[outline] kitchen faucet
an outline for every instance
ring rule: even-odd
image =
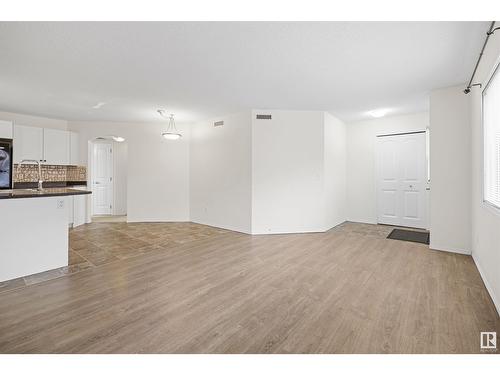
[[[43,189],[43,185],[41,169],[41,165],[40,161],[36,160],[28,159],[24,159],[20,161],[17,166],[17,173],[19,173],[20,168],[23,163],[37,163],[38,167],[38,187],[37,189],[38,191],[42,191]]]

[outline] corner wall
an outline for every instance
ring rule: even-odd
[[[327,230],[346,221],[347,213],[347,171],[346,126],[344,123],[328,113],[324,113],[324,209],[325,213],[324,226],[324,230]]]
[[[252,110],[252,234],[322,232],[345,221],[345,125],[333,116],[324,112],[317,111]],[[271,114],[272,120],[256,120],[256,114]]]
[[[481,115],[481,88],[474,87],[468,97],[470,104],[471,139],[472,149],[472,200],[471,204],[472,224],[472,256],[481,274],[483,280],[500,316],[500,210],[495,210],[483,202],[483,166],[483,137]],[[481,82],[485,85],[491,73],[500,61],[500,32],[498,31],[490,37],[488,45],[484,53],[476,74],[475,82]]]
[[[254,110],[252,114],[252,174],[253,178],[252,199],[252,234],[278,233],[317,232],[324,230],[323,174],[324,142],[324,113],[317,111],[300,111]],[[256,114],[272,114],[272,120],[256,120]]]
[[[191,134],[190,157],[190,219],[194,222],[223,228],[246,233],[251,233],[252,169],[252,148],[251,111],[247,111],[207,120],[192,125]],[[223,126],[214,126],[214,121],[224,121]]]
[[[471,254],[471,149],[469,109],[469,98],[462,92],[466,84],[432,91],[430,97],[430,169],[431,173],[430,210],[430,248],[434,249],[467,254]]]

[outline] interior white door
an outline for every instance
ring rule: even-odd
[[[378,223],[427,229],[427,196],[426,192],[427,184],[426,139],[425,132],[400,135],[382,136],[377,138],[377,193]]]
[[[113,165],[112,144],[108,143],[93,143],[92,168],[92,193],[93,215],[112,215],[113,188]]]

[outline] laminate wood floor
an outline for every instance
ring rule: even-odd
[[[385,239],[392,227],[346,223],[325,233],[252,236],[191,223],[95,223],[77,228],[70,233],[70,248],[91,266],[65,276],[0,292],[0,352],[5,353],[479,353],[480,331],[500,331],[500,320],[471,257],[429,250],[426,245]]]

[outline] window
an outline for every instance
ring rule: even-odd
[[[483,91],[483,120],[484,152],[484,200],[489,203],[500,209],[500,75],[498,65],[490,80]]]

